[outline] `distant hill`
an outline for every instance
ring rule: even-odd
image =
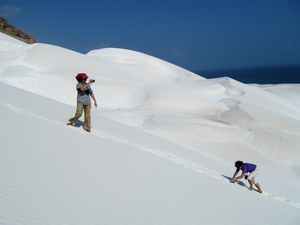
[[[38,42],[32,37],[32,36],[18,28],[8,22],[5,18],[0,16],[0,32],[4,33],[17,39],[30,44]]]
[[[300,83],[300,65],[285,65],[281,66],[258,67],[248,68],[234,68],[210,70],[201,70],[195,71],[195,73],[207,78],[214,78],[226,76],[245,83],[271,84],[286,83]]]

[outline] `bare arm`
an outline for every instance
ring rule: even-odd
[[[236,170],[233,176],[232,177],[233,180],[238,174],[239,170]]]
[[[234,180],[238,180],[244,178],[245,174],[243,172],[242,174],[234,179]]]
[[[79,90],[83,91],[86,91],[88,89],[89,85],[87,84],[83,85],[83,87]]]
[[[93,99],[95,108],[97,108],[97,102],[94,94],[92,92],[90,95],[92,98]]]
[[[241,175],[237,176],[239,172],[239,170],[236,170],[230,182],[232,182],[232,183],[239,179],[240,179],[244,178],[245,174],[243,172]]]
[[[83,87],[79,90],[83,91],[85,91],[90,87],[88,86],[92,83],[90,79],[89,82],[83,85]]]

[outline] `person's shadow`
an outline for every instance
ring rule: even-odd
[[[74,124],[73,126],[78,128],[82,126],[83,126],[84,122],[80,120],[77,120]]]
[[[241,186],[247,188],[248,188],[246,184],[243,182],[239,180],[238,180],[234,182]],[[222,176],[230,181],[231,179],[231,177],[226,176],[222,174]]]

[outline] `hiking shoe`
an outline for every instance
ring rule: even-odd
[[[89,129],[83,128],[85,131],[90,132],[92,131]]]

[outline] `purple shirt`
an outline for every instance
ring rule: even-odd
[[[254,164],[247,163],[243,163],[243,166],[241,167],[242,173],[244,173],[253,172],[256,168],[257,166]]]

